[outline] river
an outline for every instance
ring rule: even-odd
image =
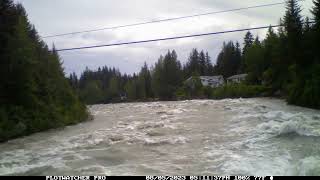
[[[199,100],[169,102],[134,103],[120,104],[98,105],[90,106],[89,109],[94,116],[94,120],[65,128],[39,133],[0,144],[0,175],[320,175],[320,111],[288,105],[283,100],[264,98],[254,98],[252,99]]]

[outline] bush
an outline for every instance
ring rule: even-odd
[[[314,64],[314,65],[305,71],[306,75],[303,77],[310,77],[306,79],[302,77],[296,77],[295,79],[290,85],[288,89],[288,95],[287,100],[289,104],[291,104],[303,106],[307,107],[320,109],[320,64]]]
[[[253,85],[235,84],[229,84],[222,87],[216,88],[214,89],[210,98],[216,99],[233,98],[242,98],[259,97],[263,96],[267,91],[267,88],[263,87],[265,86],[257,85]]]
[[[0,142],[4,141],[8,139],[15,138],[20,136],[25,135],[27,127],[25,124],[25,119],[27,118],[27,114],[25,113],[23,108],[19,107],[11,107],[7,110],[4,109],[6,108],[1,108],[0,111]]]
[[[181,87],[176,91],[176,94],[177,100],[183,100],[191,98],[190,97],[185,87],[185,86]]]

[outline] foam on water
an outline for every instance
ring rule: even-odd
[[[301,159],[297,165],[296,170],[299,173],[296,175],[305,176],[319,176],[320,172],[320,156],[311,156]]]
[[[289,141],[288,145],[284,144],[284,139],[294,134],[304,137],[320,137],[320,130],[319,111],[308,110],[301,108],[299,112],[296,107],[288,111],[289,108],[282,110],[278,106],[266,105],[255,99],[239,99],[235,100],[221,100],[222,105],[224,111],[229,111],[235,113],[231,120],[230,128],[229,132],[233,135],[244,137],[241,141],[230,142],[229,146],[219,149],[206,147],[210,150],[205,156],[208,158],[214,157],[216,163],[218,156],[220,164],[213,166],[225,173],[221,174],[246,175],[306,175],[319,175],[318,156],[308,156],[308,150],[304,149],[305,145],[299,146],[300,150],[293,144]],[[281,150],[282,146],[290,148]],[[294,151],[294,156],[291,156],[291,151]],[[314,146],[314,144],[310,144],[306,146]],[[320,150],[318,149],[316,153],[319,154]],[[315,143],[320,143],[316,139]],[[282,139],[277,139],[278,136]],[[297,155],[297,150],[300,154]],[[281,140],[281,142],[276,141]]]
[[[90,110],[95,117],[93,121],[50,132],[46,132],[19,139],[0,145],[0,175],[13,174],[25,174],[38,175],[42,173],[65,174],[133,175],[156,174],[197,174],[202,173],[220,175],[320,175],[320,111],[288,106],[281,100],[262,99],[256,99],[193,100],[177,102],[157,102],[101,105],[89,106]]]
[[[289,154],[285,154],[275,157],[270,158],[262,154],[255,153],[254,155],[250,154],[240,156],[242,155],[235,154],[231,155],[231,160],[227,160],[226,163],[223,164],[222,169],[225,173],[223,174],[242,175],[256,175],[260,176],[275,175],[289,175],[291,174],[290,169],[290,164],[291,166],[290,160],[291,158]]]
[[[279,111],[274,111],[263,114],[263,118],[265,118],[268,120],[266,122],[262,123],[258,126],[258,131],[262,132],[265,134],[269,134],[277,136],[291,133],[295,133],[302,136],[312,136],[319,137],[320,135],[320,121],[316,119],[312,118],[312,116],[303,114],[304,113],[287,113]]]

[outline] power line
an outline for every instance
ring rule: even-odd
[[[79,31],[67,33],[51,35],[45,36],[41,38],[50,38],[64,36],[78,34],[93,32],[101,31],[105,30],[109,30],[121,28],[136,26],[144,25],[149,24],[164,22],[190,18],[210,15],[223,13],[230,12],[245,10],[259,8],[273,6],[285,4],[285,2],[280,2],[282,3],[275,3],[259,5],[246,7],[219,11],[204,13],[178,17],[174,18],[162,19],[153,21],[149,21],[145,22],[137,23],[122,25],[110,27],[106,27],[104,28],[87,30],[83,31]]]
[[[124,45],[137,44],[151,42],[164,41],[177,39],[181,39],[195,37],[205,36],[221,34],[229,33],[246,31],[263,29],[278,27],[283,26],[281,25],[270,25],[266,26],[263,26],[251,28],[247,28],[241,29],[232,30],[216,32],[207,33],[201,34],[197,34],[181,36],[172,37],[155,39],[146,40],[136,41],[109,44],[101,45],[88,46],[72,48],[60,49],[56,51],[70,51],[75,50],[88,49],[104,47],[117,46]]]

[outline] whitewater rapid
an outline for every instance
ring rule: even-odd
[[[288,105],[283,100],[264,98],[257,98],[253,99],[197,100],[186,101],[116,104],[89,106],[90,111],[94,116],[95,120],[56,130],[52,130],[0,144],[0,175],[320,175],[320,111]]]

